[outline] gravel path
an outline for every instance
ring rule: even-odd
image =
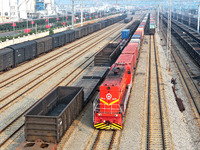
[[[161,45],[164,45],[163,41],[161,44],[161,41],[157,33],[157,43],[159,54],[160,60],[162,60],[160,63],[162,70],[162,74],[165,86],[166,100],[167,110],[170,124],[169,124],[171,132],[170,132],[174,146],[173,149],[180,150],[188,150],[199,149],[197,145],[192,138],[194,135],[194,133],[198,135],[198,136],[197,140],[200,136],[199,135],[198,127],[194,123],[193,125],[194,129],[191,133],[191,127],[187,123],[192,124],[188,122],[188,119],[195,118],[194,117],[191,113],[192,108],[190,107],[189,103],[186,103],[188,100],[182,87],[182,85],[178,85],[177,87],[178,91],[178,95],[181,94],[180,97],[183,98],[183,102],[187,110],[182,113],[180,112],[176,103],[174,94],[173,94],[172,90],[171,77],[176,78],[178,83],[180,83],[179,79],[178,78],[175,66],[171,62],[171,66],[172,72],[168,72],[166,69],[166,46],[163,46],[163,49]],[[190,112],[190,115],[187,113]],[[192,120],[195,121],[194,119]]]
[[[122,132],[121,139],[119,147],[120,150],[131,150],[135,149],[136,150],[140,149],[140,144],[142,131],[143,121],[143,111],[145,95],[145,90],[144,92],[145,86],[145,82],[146,75],[149,73],[145,70],[148,68],[147,64],[148,64],[147,60],[148,52],[147,54],[148,44],[148,39],[146,36],[142,47],[138,65],[133,83],[132,91],[130,95],[129,102],[126,114],[126,117]]]

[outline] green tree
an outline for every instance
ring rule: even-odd
[[[55,34],[54,33],[53,29],[49,29],[49,35]]]

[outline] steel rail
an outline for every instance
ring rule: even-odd
[[[158,71],[158,65],[157,61],[158,63],[157,56],[157,55],[155,43],[155,36],[153,36],[154,46],[154,52],[155,56],[156,68],[157,81],[157,85],[158,91],[157,89],[158,93],[159,104],[160,112],[160,116],[161,126],[162,138],[163,146],[163,150],[165,150],[166,146],[165,141],[164,126],[163,123],[164,125],[163,120],[163,116],[162,105],[160,93],[160,82],[159,77],[160,79]]]
[[[60,84],[67,78],[73,74],[72,73],[74,73],[79,68],[92,57],[96,55],[99,51],[98,51],[95,53],[82,64],[79,64],[81,65],[77,67],[77,69],[76,69],[72,72],[71,73],[71,74],[70,74],[57,84],[48,92],[41,98],[37,101],[29,108],[24,112],[13,120],[12,122],[8,124],[6,128],[2,129],[0,133],[4,132],[8,127],[12,125],[15,121],[19,119],[27,112],[36,104],[43,98]],[[15,130],[17,131],[15,131],[10,135],[9,136],[9,137],[2,142],[1,141],[0,146],[4,145],[12,136],[24,126],[24,123],[18,127],[19,128]],[[90,62],[87,66],[83,68],[81,72],[82,72],[93,62]],[[109,32],[109,36],[111,33],[111,35],[117,31],[118,31],[118,27],[116,30],[110,33]],[[104,40],[102,39],[101,38],[93,47],[97,44],[98,44],[99,41]],[[75,77],[76,78],[75,76],[68,84],[73,81]],[[117,38],[121,35],[119,34],[118,34]],[[112,40],[116,39],[116,37],[112,39]],[[108,41],[107,45],[109,43]],[[105,40],[105,37],[104,38]]]
[[[200,115],[200,108],[199,108],[197,103],[190,89],[189,85],[188,85],[186,80],[183,74],[183,72],[182,72],[180,67],[173,52],[174,51],[176,51],[174,50],[172,51],[171,52],[171,53],[173,57],[177,67],[178,67],[178,69],[185,84],[189,93],[196,108],[199,115]],[[176,50],[175,46],[175,45],[172,40],[173,49],[175,48]],[[189,72],[187,68],[183,65],[184,66],[187,73],[189,73]],[[190,78],[192,81],[194,83],[194,80],[192,79],[190,74],[189,74]],[[166,40],[166,36],[164,32],[163,36],[164,35],[165,40]],[[182,62],[181,60],[182,64],[184,64],[183,61]],[[180,57],[179,54],[178,56]],[[197,84],[195,84],[193,84],[195,85]],[[194,86],[196,87],[198,86]]]

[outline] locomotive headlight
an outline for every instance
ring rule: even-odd
[[[103,120],[104,123],[107,121]]]
[[[118,117],[118,114],[115,114],[115,117]]]
[[[98,114],[98,116],[101,116],[101,114]]]

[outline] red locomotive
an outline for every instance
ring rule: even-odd
[[[133,55],[132,57],[127,58],[130,60],[119,62],[121,61],[116,62],[111,68],[106,78],[102,84],[101,83],[100,90],[99,99],[97,100],[97,104],[95,104],[94,119],[94,125],[96,128],[103,129],[121,129],[123,121],[126,108],[126,105],[128,101],[128,98],[127,93],[130,93],[130,89],[132,85],[132,79],[133,69],[134,67],[130,64],[135,64]],[[128,54],[123,54],[126,55]],[[132,55],[127,55],[130,56]]]
[[[124,118],[129,97],[132,85],[132,80],[134,73],[137,61],[139,48],[140,46],[138,42],[134,42],[136,43],[128,43],[127,48],[126,46],[117,60],[112,66],[108,74],[103,82],[100,87],[99,90],[100,91],[98,96],[95,100],[93,104],[93,115],[94,127],[98,129],[105,129],[120,130],[122,127],[124,120]],[[137,34],[141,35],[139,38],[143,39],[144,31],[144,26],[143,28],[138,29],[135,34]],[[145,20],[146,22],[147,18],[146,16]]]

